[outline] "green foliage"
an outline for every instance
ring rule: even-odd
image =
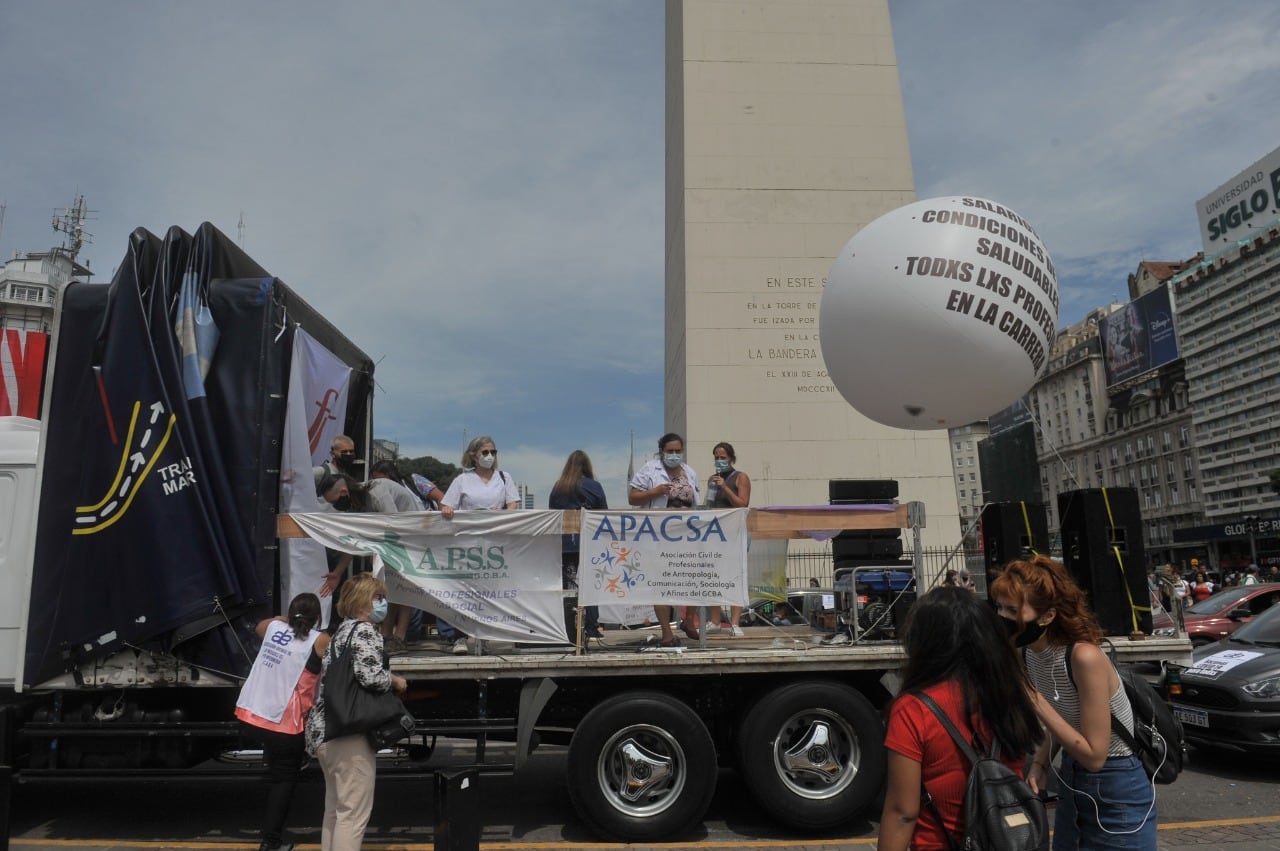
[[[417,473],[424,476],[434,482],[441,491],[446,491],[453,480],[462,470],[458,467],[449,463],[442,462],[432,456],[423,456],[415,458],[399,458],[396,462],[398,468],[404,476],[408,477],[411,473]]]

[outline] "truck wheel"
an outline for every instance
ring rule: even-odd
[[[569,793],[578,814],[600,833],[624,841],[653,841],[684,831],[702,819],[714,793],[717,770],[715,746],[703,722],[688,706],[671,697],[655,692],[630,692],[610,698],[589,711],[574,731],[568,753]]]
[[[827,682],[810,681],[782,687],[766,695],[748,713],[739,729],[739,761],[743,775],[756,800],[778,820],[797,828],[824,829],[849,821],[874,801],[885,780],[886,768],[883,721],[867,699],[849,686]]]

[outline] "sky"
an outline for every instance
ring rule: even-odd
[[[570,450],[586,449],[613,505],[623,503],[632,433],[637,467],[652,451],[663,424],[664,6],[659,0],[497,0],[352,3],[227,0],[214,4],[9,0],[0,5],[0,258],[61,244],[50,216],[84,194],[94,241],[81,252],[99,281],[108,281],[135,227],[193,229],[209,220],[328,317],[376,361],[375,436],[398,441],[405,456],[429,454],[457,464],[467,437],[493,435],[504,468],[534,491],[541,507]],[[1280,5],[1273,0],[1082,2],[889,0],[918,199],[966,193],[1001,201],[1035,225],[1058,267],[1062,325],[1103,304],[1127,300],[1125,279],[1141,260],[1189,259],[1200,248],[1194,202],[1280,144]]]

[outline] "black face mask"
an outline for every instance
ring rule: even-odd
[[[340,472],[351,474],[356,466],[356,459],[354,455],[347,455],[343,454],[336,457],[335,463]]]
[[[1015,646],[1024,647],[1037,641],[1045,632],[1046,626],[1034,620],[1024,625],[1017,621],[1007,618],[1002,618],[1007,631],[1014,640]]]
[[[339,511],[349,511],[352,503],[350,495],[341,495],[333,504],[335,509]]]

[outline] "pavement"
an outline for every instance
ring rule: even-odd
[[[774,851],[840,851],[844,849],[869,849],[874,847],[876,837],[860,837],[842,840],[744,840],[681,842],[640,845],[613,843],[482,841],[478,846],[455,842],[451,847],[437,849],[433,842],[366,842],[364,848],[368,851],[467,851],[468,847],[488,851],[608,851],[613,848],[634,851],[707,851],[725,849],[770,849]],[[1265,817],[1174,822],[1158,825],[1158,851],[1203,851],[1208,848],[1236,851],[1280,851],[1280,815]],[[242,842],[207,840],[170,841],[86,841],[82,839],[31,838],[19,836],[9,838],[8,851],[44,851],[73,848],[85,851],[191,851],[198,848],[207,851],[256,851],[258,845]],[[313,842],[297,845],[298,851],[317,851],[319,846]]]

